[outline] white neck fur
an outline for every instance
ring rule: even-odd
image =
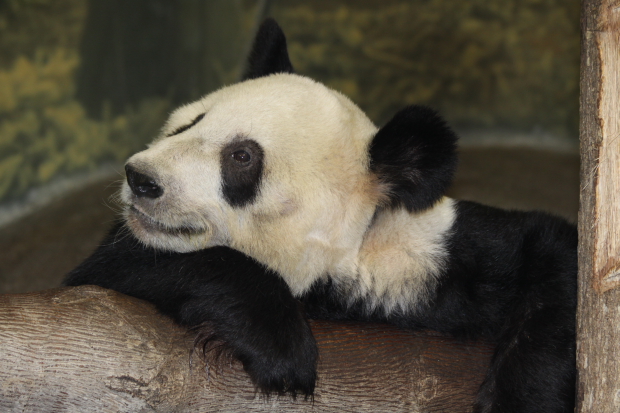
[[[410,213],[403,209],[381,211],[373,218],[369,207],[356,213],[367,217],[366,221],[355,219],[356,225],[345,225],[348,218],[335,216],[325,220],[326,224],[340,220],[339,233],[322,228],[308,232],[301,243],[295,245],[282,240],[299,239],[289,234],[280,234],[274,239],[266,233],[262,235],[260,241],[283,246],[277,251],[272,251],[269,255],[261,254],[259,249],[245,251],[260,261],[267,263],[285,279],[297,297],[309,289],[313,282],[329,275],[345,295],[351,300],[364,297],[370,308],[381,306],[388,312],[398,309],[406,311],[416,304],[428,300],[438,277],[447,260],[446,237],[454,222],[454,200],[444,197],[433,208],[417,213]]]

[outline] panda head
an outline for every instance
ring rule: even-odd
[[[244,81],[221,89],[172,113],[158,138],[145,150],[131,157],[126,164],[127,179],[121,191],[127,225],[139,240],[158,249],[187,252],[218,245],[226,245],[240,250],[278,271],[302,289],[307,287],[319,276],[354,264],[355,256],[377,211],[404,208],[413,213],[431,208],[443,195],[452,178],[456,162],[455,147],[456,137],[437,114],[428,108],[413,106],[404,109],[379,130],[356,105],[343,95],[311,79],[294,74],[288,55],[284,35],[274,20],[267,20],[259,29],[250,58]]]

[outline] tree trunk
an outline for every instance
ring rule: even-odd
[[[620,0],[584,0],[582,12],[581,115],[581,188],[579,222],[579,304],[577,320],[578,412],[617,413],[620,409],[620,286],[620,34]]]
[[[314,401],[294,400],[287,396],[264,398],[256,394],[250,381],[238,361],[209,353],[205,360],[193,351],[193,338],[186,331],[156,312],[150,304],[112,291],[90,286],[84,286],[33,293],[0,296],[0,411],[5,412],[199,412],[386,412],[468,412],[487,367],[493,349],[485,344],[470,345],[430,333],[412,333],[389,326],[357,323],[339,324],[313,321],[313,330],[320,347],[319,382]]]

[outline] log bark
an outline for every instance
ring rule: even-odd
[[[579,221],[579,303],[577,319],[577,360],[578,370],[577,399],[578,412],[617,413],[620,409],[620,296],[620,44],[620,0],[584,0],[582,12],[582,49],[580,115],[581,171],[581,187]]]
[[[97,287],[85,286],[33,293],[0,295],[0,412],[41,412],[266,412],[282,411],[293,412],[468,412],[486,370],[492,350],[489,345],[464,343],[431,333],[412,333],[389,326],[348,323],[313,322],[313,331],[319,343],[320,357],[318,388],[313,402],[286,396],[266,398],[257,394],[238,361],[210,353],[204,358],[193,351],[193,335],[161,315],[148,303]]]

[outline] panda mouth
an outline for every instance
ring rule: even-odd
[[[175,227],[164,224],[141,211],[139,209],[132,205],[129,209],[128,223],[135,225],[137,223],[140,227],[148,232],[158,232],[174,236],[189,236],[202,234],[206,232],[206,229],[202,228],[198,228],[191,226],[179,226]]]

